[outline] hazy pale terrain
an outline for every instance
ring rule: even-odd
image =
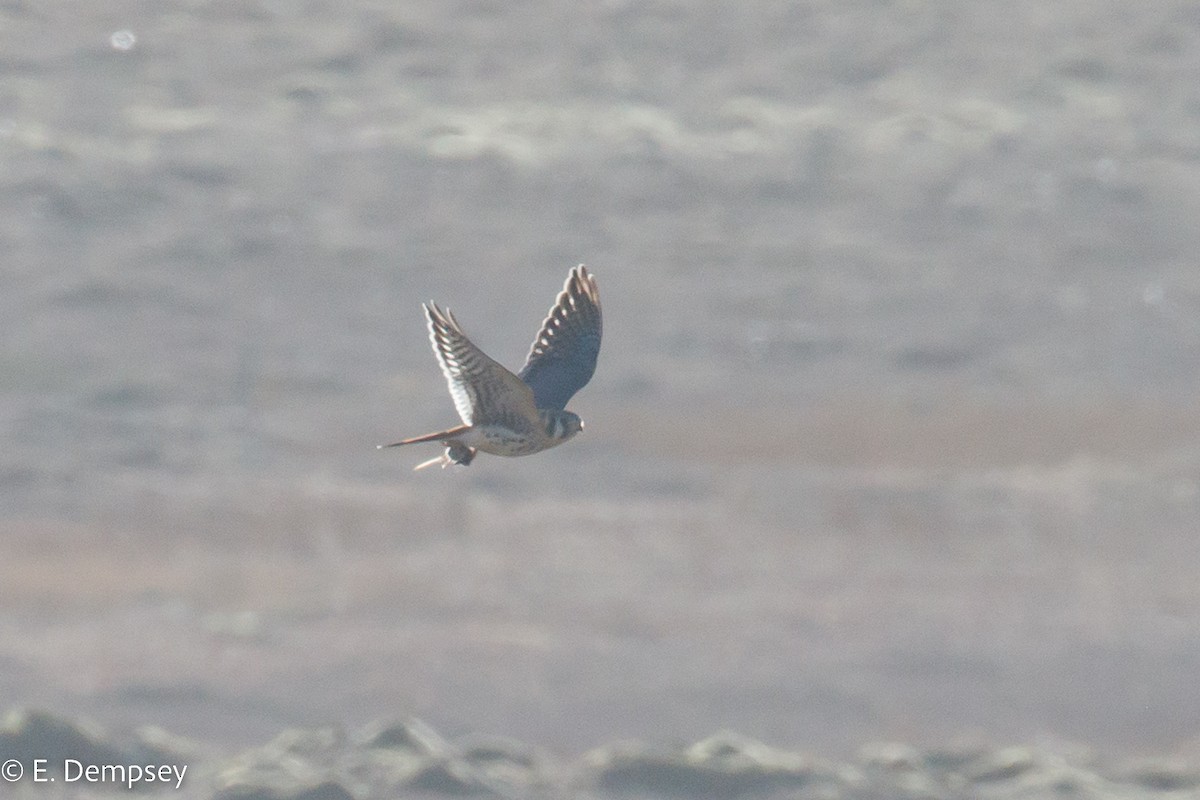
[[[151,724],[227,749],[263,742],[286,726],[350,725],[418,716],[445,733],[508,735],[565,757],[623,738],[675,746],[727,728],[785,748],[841,757],[872,741],[1080,742],[1110,755],[1200,756],[1200,15],[1186,2],[521,3],[517,2],[109,2],[0,4],[0,699],[124,730]],[[479,458],[469,469],[410,473],[434,448],[378,452],[373,445],[456,421],[425,335],[419,301],[447,303],[481,347],[515,369],[569,268],[584,261],[599,275],[607,327],[597,376],[571,404],[588,426],[570,445],[529,459]]]

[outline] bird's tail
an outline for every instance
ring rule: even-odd
[[[469,427],[465,425],[461,425],[450,429],[442,431],[427,434],[402,440],[388,444],[377,445],[377,449],[381,449],[419,443],[448,440],[462,433]]]

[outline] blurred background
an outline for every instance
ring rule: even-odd
[[[8,0],[0,15],[0,697],[120,729],[149,724],[228,747],[261,741],[283,728],[419,716],[443,732],[509,735],[568,756],[615,739],[686,742],[725,727],[782,746],[837,756],[873,740],[1071,741],[1116,753],[1200,752],[1200,369],[1200,13],[1188,2],[771,2],[327,2],[323,0],[154,0],[51,4]],[[606,333],[596,378],[571,404],[588,428],[567,446],[527,459],[480,458],[468,469],[410,473],[435,447],[378,452],[373,446],[457,421],[425,334],[420,300],[449,305],[481,348],[516,369],[570,267],[584,261],[599,276]]]

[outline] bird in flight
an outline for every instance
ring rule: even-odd
[[[594,373],[601,342],[602,322],[599,292],[595,278],[583,264],[572,269],[563,288],[537,334],[523,368],[515,375],[471,343],[452,313],[431,302],[423,305],[434,350],[463,425],[377,447],[381,448],[436,441],[446,446],[444,454],[415,466],[415,471],[435,465],[469,465],[479,451],[509,457],[533,454],[564,443],[584,428],[581,417],[564,408],[572,396],[588,382]]]

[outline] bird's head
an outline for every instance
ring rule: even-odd
[[[560,441],[565,441],[583,430],[584,425],[582,419],[576,414],[571,411],[550,409],[540,411],[544,422],[547,435],[552,439]]]

